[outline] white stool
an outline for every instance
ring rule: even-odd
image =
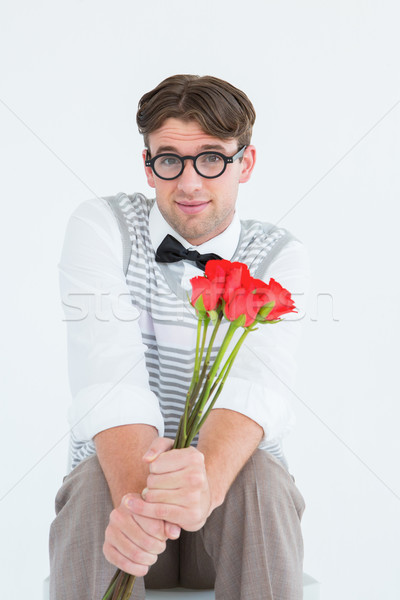
[[[194,590],[183,588],[172,588],[174,589],[156,590],[146,590],[146,600],[173,600],[173,598],[178,597],[178,600],[215,600],[214,590]],[[304,573],[303,576],[303,600],[320,600],[320,583],[318,582],[310,576]],[[47,577],[44,582],[43,587],[43,600],[49,600],[49,577]]]

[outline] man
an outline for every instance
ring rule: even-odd
[[[61,287],[68,324],[71,390],[74,398],[70,413],[72,468],[56,498],[56,518],[50,527],[51,600],[101,599],[116,567],[137,576],[132,598],[144,599],[144,587],[214,587],[217,600],[301,599],[303,550],[300,523],[305,503],[288,470],[279,440],[293,424],[287,396],[294,372],[293,354],[299,337],[300,321],[292,320],[273,326],[262,326],[247,338],[222,393],[201,431],[195,448],[171,450],[193,366],[196,320],[186,300],[190,277],[201,274],[198,253],[247,263],[253,276],[266,279],[272,276],[293,293],[304,294],[308,277],[304,248],[287,231],[254,221],[239,221],[236,206],[239,184],[249,181],[257,154],[250,142],[256,113],[246,95],[231,84],[212,77],[179,75],[168,78],[140,99],[137,117],[139,129],[144,136],[143,159],[148,185],[155,190],[155,203],[138,194],[84,202],[71,216],[60,265]],[[171,235],[183,245],[182,261],[165,251],[167,235]],[[77,299],[101,299],[101,305],[77,306]]]

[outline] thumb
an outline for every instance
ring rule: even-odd
[[[174,441],[168,438],[158,437],[152,443],[145,454],[144,453],[143,459],[145,462],[150,463],[154,461],[159,455],[171,449],[174,445]]]

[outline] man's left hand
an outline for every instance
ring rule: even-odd
[[[205,466],[204,455],[193,447],[171,450],[173,442],[166,438],[156,438],[144,456],[144,460],[149,463],[150,474],[147,479],[147,485],[141,497],[132,499],[132,507],[136,514],[154,518],[177,524],[186,531],[197,531],[203,526],[211,511],[211,495]]]

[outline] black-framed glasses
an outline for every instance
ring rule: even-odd
[[[232,156],[228,157],[219,152],[213,151],[205,151],[200,153],[196,156],[182,156],[172,153],[162,153],[150,159],[150,154],[148,150],[145,165],[151,167],[156,176],[165,180],[172,180],[179,177],[183,172],[185,165],[185,161],[189,159],[193,161],[194,168],[200,176],[211,179],[221,176],[224,172],[227,165],[242,157],[247,146],[243,146],[237,153]]]

